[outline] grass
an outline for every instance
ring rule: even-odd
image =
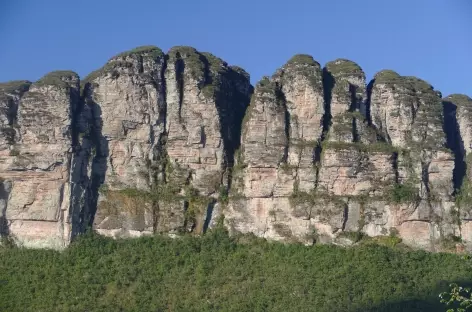
[[[444,311],[445,307],[439,301],[438,294],[448,289],[448,284],[454,281],[462,285],[472,280],[472,260],[458,255],[441,253],[434,254],[421,251],[406,251],[373,243],[347,248],[325,245],[304,246],[300,244],[284,244],[262,240],[251,235],[231,237],[222,229],[215,229],[199,238],[186,236],[176,239],[160,236],[115,240],[91,234],[84,235],[63,252],[14,248],[0,249],[0,310],[12,312],[45,311],[170,311],[275,311],[330,311]]]

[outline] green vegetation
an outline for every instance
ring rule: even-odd
[[[376,83],[387,84],[398,84],[403,86],[409,89],[422,92],[432,92],[430,93],[438,98],[438,94],[434,91],[432,86],[427,82],[423,80],[413,76],[401,76],[394,71],[390,70],[383,70],[378,72],[374,77]]]
[[[156,59],[164,56],[164,55],[163,51],[159,48],[155,46],[151,45],[147,46],[140,46],[128,51],[123,52],[113,57],[114,58],[131,56],[137,54],[149,54],[152,58]]]
[[[413,76],[404,76],[405,82],[415,89],[415,90],[424,92],[433,91],[433,87],[427,82],[423,80]],[[438,97],[436,96],[438,95],[434,94],[435,97]]]
[[[185,66],[185,72],[190,74],[195,80],[200,80],[204,79],[205,75],[205,57],[195,49],[191,47],[183,46],[178,46],[171,49],[168,54],[171,61],[175,63],[179,59],[183,59]]]
[[[81,84],[82,88],[86,83],[90,83],[99,77],[106,74],[110,72],[114,75],[117,75],[116,68],[121,67],[129,67],[133,65],[128,62],[118,60],[114,60],[118,58],[123,58],[134,55],[139,54],[146,54],[150,55],[153,59],[157,59],[165,56],[161,49],[155,46],[140,46],[128,51],[123,52],[109,59],[107,63],[102,67],[92,72],[88,75],[82,80]]]
[[[324,207],[316,212],[321,215],[325,214],[336,213],[340,211],[344,208],[345,204],[343,197],[329,194],[315,190],[312,190],[308,192],[304,191],[300,191],[298,188],[298,183],[295,183],[293,193],[289,197],[289,201],[292,208],[297,208],[298,206],[302,206],[306,205],[310,209],[315,206]],[[326,209],[326,204],[333,203],[337,210],[333,212]]]
[[[395,203],[416,202],[419,198],[419,192],[418,188],[413,185],[412,183],[407,182],[403,184],[394,184],[388,191],[386,195],[391,202]]]
[[[327,71],[335,77],[341,76],[342,77],[347,76],[345,77],[352,76],[357,76],[365,79],[365,75],[361,67],[356,63],[352,61],[345,59],[337,59],[327,63],[326,66]]]
[[[439,245],[442,251],[451,252],[457,251],[456,250],[456,245],[462,243],[462,238],[458,236],[456,236],[452,234],[447,234],[449,235],[443,236],[439,239]]]
[[[9,156],[18,156],[20,155],[20,151],[16,148],[14,148],[9,151]]]
[[[440,296],[441,299],[440,302],[445,304],[448,306],[452,306],[452,308],[448,309],[447,312],[463,312],[472,310],[472,295],[470,287],[464,287],[460,286],[453,282],[450,286],[450,291],[441,293]]]
[[[313,89],[317,92],[322,92],[322,72],[320,64],[313,59],[312,56],[304,54],[299,54],[294,56],[284,65],[282,75],[282,81],[286,81],[290,83],[292,78],[296,75],[301,75],[307,78]]]
[[[23,92],[28,90],[28,89],[31,84],[31,82],[26,80],[17,80],[13,81],[10,81],[2,83],[0,83],[0,92],[3,93]]]
[[[390,70],[382,70],[375,74],[374,79],[375,79],[375,83],[385,84],[394,83],[401,83],[402,79],[402,78],[397,72]]]
[[[370,237],[362,233],[358,233],[360,234],[360,244],[365,245],[377,245],[389,247],[393,248],[395,247],[399,248],[408,249],[408,247],[407,246],[402,244],[402,239],[397,236],[397,234],[393,233],[392,232],[389,236],[385,235],[380,236]]]
[[[256,89],[261,93],[275,93],[276,87],[275,83],[272,82],[268,76],[263,76],[260,81],[256,84]]]
[[[341,232],[338,237],[343,238],[345,238],[351,241],[353,242],[351,243],[356,243],[360,241],[365,237],[367,237],[365,234],[359,231],[343,231],[345,232]]]
[[[228,188],[224,185],[220,185],[218,195],[218,201],[224,206],[226,206],[227,205],[229,201],[229,197]]]
[[[223,61],[223,60],[208,52],[201,52],[201,54],[205,59],[208,63],[210,71],[214,73],[217,73],[222,71],[227,65],[227,63]]]
[[[460,189],[458,193],[456,194],[455,199],[456,206],[458,206],[461,210],[470,211],[472,204],[472,185],[470,181],[466,178],[465,178]]]
[[[79,80],[79,78],[78,74],[72,71],[55,71],[48,73],[35,83],[35,85],[39,86],[48,85],[52,85],[64,88],[67,88],[71,86],[63,79],[74,79]]]
[[[169,52],[169,59],[176,65],[178,60],[182,60],[184,65],[184,72],[189,75],[194,79],[203,84],[201,87],[202,92],[205,98],[213,98],[220,89],[220,83],[221,75],[228,72],[229,68],[226,62],[210,53],[206,52],[199,52],[194,48],[186,46],[175,46]]]
[[[325,245],[304,246],[300,244],[271,243],[250,235],[230,238],[220,227],[198,238],[187,236],[175,239],[161,236],[114,240],[89,233],[82,236],[63,252],[12,248],[0,248],[0,310],[12,312],[45,311],[227,311],[315,311],[319,312],[346,311],[445,311],[445,305],[441,303],[438,294],[448,291],[449,283],[465,284],[472,279],[471,260],[458,255],[441,253],[435,254],[419,251],[407,251],[369,244],[348,248]]]
[[[250,75],[247,71],[242,68],[238,66],[233,65],[229,67],[232,69],[231,70],[236,73],[243,76],[244,78],[248,80],[250,79]]]
[[[297,54],[288,60],[287,65],[293,65],[291,64],[298,65],[309,65],[314,66],[320,68],[320,64],[314,60],[312,56],[311,55],[303,54]]]
[[[351,95],[349,90],[350,86],[350,84],[347,80],[341,79],[340,80],[336,82],[332,90],[331,91],[333,95],[336,95],[337,101],[341,103],[345,103],[346,109],[350,108],[348,106],[351,102]]]
[[[451,94],[444,99],[444,101],[448,101],[454,104],[459,107],[472,107],[472,100],[469,96],[461,94]]]
[[[387,143],[382,142],[378,142],[370,144],[354,143],[340,142],[336,142],[326,141],[322,143],[324,149],[347,150],[354,149],[363,152],[372,152],[389,153],[393,153],[398,151],[399,149]]]

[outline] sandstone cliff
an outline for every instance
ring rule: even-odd
[[[369,84],[361,67],[352,61],[340,59],[327,63],[324,68],[309,55],[296,55],[270,77],[265,77],[253,88],[245,71],[214,56],[188,47],[174,47],[166,53],[154,46],[145,46],[117,55],[81,81],[77,74],[67,71],[51,72],[35,83],[17,81],[0,84],[0,178],[0,226],[2,235],[26,246],[63,248],[78,234],[91,227],[101,234],[116,237],[160,233],[203,232],[220,221],[233,233],[247,233],[287,242],[353,244],[362,236],[399,237],[408,245],[429,250],[441,250],[459,240],[472,249],[471,189],[472,100],[464,95],[454,95],[444,98],[426,82],[414,77],[405,77],[389,70],[380,71]]]

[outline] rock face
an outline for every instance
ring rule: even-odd
[[[1,155],[2,199],[1,197],[3,231],[25,246],[49,246],[59,248],[68,244],[74,231],[72,221],[71,189],[73,182],[71,178],[73,149],[75,144],[73,137],[72,117],[77,109],[79,101],[79,76],[72,72],[59,71],[50,73],[34,84],[23,83],[10,90],[4,88],[2,108],[6,108],[2,119],[8,122],[3,123],[5,137]]]
[[[453,94],[443,99],[445,117],[446,125],[445,129],[448,136],[448,145],[455,152],[454,184],[456,191],[456,209],[459,229],[461,236],[467,245],[468,249],[472,249],[472,205],[472,142],[472,99],[468,96],[457,94]]]
[[[191,47],[175,47],[166,55],[156,47],[141,47],[114,57],[101,69],[86,78],[85,91],[86,104],[99,120],[98,133],[90,132],[91,136],[101,138],[96,157],[96,179],[100,185],[97,209],[93,224],[99,233],[116,236],[134,236],[146,233],[191,231],[202,232],[211,217],[207,211],[213,207],[221,192],[227,192],[228,182],[227,170],[232,162],[234,150],[239,143],[240,124],[249,101],[251,89],[248,75],[241,69],[229,66],[222,60],[208,53],[200,53]]]
[[[144,46],[117,55],[81,81],[76,73],[65,71],[51,72],[35,83],[18,81],[0,84],[0,234],[23,246],[63,248],[78,234],[90,227],[101,234],[116,237],[138,236],[155,233],[201,233],[224,220],[223,224],[233,233],[242,232],[287,242],[353,244],[361,237],[398,236],[408,245],[433,251],[451,249],[459,240],[472,250],[472,155],[472,100],[460,94],[444,98],[426,82],[413,77],[404,77],[392,71],[380,71],[369,84],[360,66],[350,60],[340,59],[330,62],[323,68],[310,55],[296,55],[270,77],[264,77],[253,90],[247,72],[212,55],[184,46],[175,47],[165,53],[155,46]]]

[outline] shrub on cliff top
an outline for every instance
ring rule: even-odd
[[[325,67],[326,67],[327,71],[331,73],[334,76],[360,76],[360,77],[365,79],[365,75],[361,67],[356,63],[352,61],[345,59],[337,59],[335,60],[327,63]]]
[[[163,51],[159,48],[155,46],[151,45],[147,45],[149,46],[140,46],[125,52],[120,53],[113,57],[113,58],[124,57],[130,56],[136,54],[150,54],[152,58],[156,58],[163,57],[164,55]]]
[[[14,81],[10,81],[2,83],[0,83],[0,92],[10,93],[18,91],[19,92],[23,92],[27,90],[31,84],[31,82],[26,80],[16,80]]]
[[[69,84],[64,80],[67,79],[77,79],[78,81],[79,77],[78,74],[72,71],[68,71],[67,70],[63,71],[53,71],[45,75],[39,80],[34,84],[38,86],[47,85],[51,85],[61,87],[69,87]]]
[[[447,101],[452,103],[457,106],[472,107],[472,98],[469,97],[469,96],[461,94],[452,94],[443,99],[445,100],[443,101]]]
[[[115,59],[123,58],[139,54],[141,55],[145,54],[150,55],[154,60],[165,56],[163,52],[160,48],[150,45],[148,46],[143,46],[137,47],[128,51],[122,52],[109,59],[105,65],[98,69],[90,73],[82,80],[81,85],[82,89],[86,83],[89,83],[101,76],[111,72],[118,67],[128,67],[131,65],[130,63],[121,61]]]
[[[320,67],[320,64],[314,60],[312,56],[307,54],[297,54],[288,60],[287,65],[293,64],[306,65],[311,65],[315,66]]]

